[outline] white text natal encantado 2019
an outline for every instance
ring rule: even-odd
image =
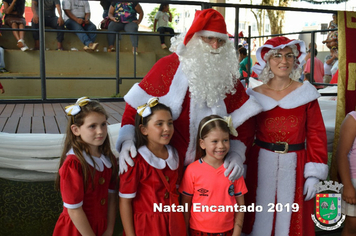
[[[236,204],[232,205],[203,205],[200,203],[192,203],[191,211],[196,212],[260,212],[264,211],[263,206],[259,205],[252,204],[247,206],[245,205],[240,205]],[[153,203],[153,212],[189,212],[188,202],[183,205],[174,205],[176,204],[168,205],[164,205],[161,203]],[[267,212],[283,212],[281,211],[290,212],[288,211],[297,212],[299,209],[299,205],[296,203],[289,204],[289,203],[285,204],[277,203],[269,203],[267,207]]]

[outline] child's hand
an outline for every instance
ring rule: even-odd
[[[344,201],[345,201],[350,204],[354,204],[355,206],[356,202],[356,192],[354,187],[352,186],[344,186],[343,189],[342,197]]]
[[[2,88],[1,90],[0,88],[1,94],[2,94],[6,93],[5,92],[4,88]]]

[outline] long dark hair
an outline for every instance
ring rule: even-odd
[[[60,158],[59,169],[62,166],[67,156],[68,151],[72,148],[81,165],[83,173],[84,188],[87,189],[88,182],[87,184],[89,173],[91,176],[94,182],[95,168],[92,172],[89,165],[86,161],[83,155],[83,151],[87,153],[95,166],[95,161],[93,160],[89,145],[80,138],[82,137],[74,135],[71,129],[72,124],[78,127],[83,126],[85,117],[94,112],[96,113],[105,115],[106,119],[108,119],[108,116],[105,110],[100,104],[100,103],[94,100],[91,100],[85,105],[81,107],[81,111],[77,114],[73,116],[69,117],[66,130],[66,137],[64,143],[64,147]],[[104,155],[110,158],[112,165],[112,180],[117,179],[117,161],[110,148],[110,144],[109,135],[107,135],[105,139],[103,144],[99,147],[99,151]],[[60,176],[58,171],[56,179],[55,186],[57,190],[60,190]]]
[[[147,136],[143,135],[140,128],[140,125],[146,127],[153,114],[157,111],[161,110],[165,110],[167,111],[172,115],[171,109],[167,106],[161,103],[158,103],[156,106],[152,107],[151,108],[151,114],[145,117],[142,117],[138,114],[136,114],[135,121],[135,131],[136,147],[137,149],[142,146],[147,145],[148,141]]]
[[[223,118],[217,115],[211,115],[203,118],[199,124],[199,126],[196,141],[196,153],[195,160],[197,160],[206,155],[206,151],[200,147],[200,139],[204,139],[209,133],[212,129],[216,128],[220,128],[221,130],[225,132],[230,133],[229,128],[227,124],[223,119]],[[218,120],[209,121],[213,119],[217,119]],[[202,128],[203,124],[205,126]]]

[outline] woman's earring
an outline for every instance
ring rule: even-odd
[[[268,73],[268,78],[272,79],[273,77],[274,79],[274,75],[272,71],[270,70]]]

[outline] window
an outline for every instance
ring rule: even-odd
[[[239,22],[239,30],[245,30],[246,25],[245,22]]]

